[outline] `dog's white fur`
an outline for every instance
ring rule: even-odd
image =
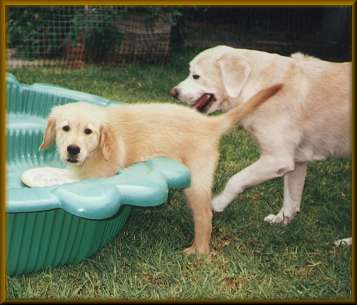
[[[166,156],[177,160],[185,164],[191,170],[191,187],[185,189],[185,194],[192,210],[195,230],[195,237],[192,246],[186,249],[186,253],[208,254],[212,227],[211,192],[214,172],[219,154],[218,149],[220,137],[259,105],[280,90],[281,84],[260,91],[244,104],[233,109],[224,115],[210,118],[184,106],[169,104],[137,104],[106,108],[85,103],[72,103],[60,106],[54,107],[48,119],[48,123],[41,148],[46,149],[55,139],[61,159],[65,162],[69,160],[77,163],[68,163],[79,178],[107,177],[116,174],[118,170],[135,162],[147,160],[156,156]],[[80,152],[74,156],[67,152],[67,148],[74,145],[80,148]],[[89,128],[92,133],[85,133]]]
[[[257,161],[232,177],[221,194],[214,198],[212,204],[215,211],[223,211],[237,195],[246,188],[280,176],[284,176],[284,199],[282,209],[276,214],[266,216],[264,221],[274,224],[288,224],[299,211],[306,173],[307,163],[313,160],[322,160],[331,155],[346,157],[351,155],[352,77],[351,62],[337,63],[325,61],[299,53],[293,54],[289,57],[253,50],[231,48],[226,46],[218,46],[199,53],[190,63],[190,72],[187,78],[177,85],[174,89],[179,99],[191,105],[205,93],[215,94],[216,99],[207,112],[219,110],[226,111],[237,105],[240,105],[258,90],[277,82],[284,82],[284,90],[240,123],[255,137],[260,147],[261,155]]]

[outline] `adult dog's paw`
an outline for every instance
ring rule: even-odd
[[[231,202],[229,198],[227,198],[223,193],[213,198],[211,205],[212,205],[212,209],[216,212],[223,212],[224,210],[230,203]]]
[[[351,246],[352,244],[352,237],[347,238],[341,239],[335,241],[334,243],[336,247]]]
[[[292,220],[294,218],[295,214],[285,214],[282,212],[277,213],[279,214],[271,214],[265,217],[264,220],[266,222],[270,224],[278,224],[285,225],[289,224]]]
[[[295,216],[299,211],[299,209],[294,207],[290,208],[282,208],[279,212],[278,214],[271,214],[265,217],[264,220],[266,222],[270,224],[279,224],[286,225],[290,223],[294,218]]]

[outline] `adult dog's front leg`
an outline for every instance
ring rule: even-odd
[[[237,174],[231,177],[225,187],[224,191],[213,199],[212,204],[213,209],[218,212],[222,212],[238,194],[248,187],[256,185],[263,182],[283,175],[290,171],[294,170],[294,163],[291,157],[278,157],[263,155],[260,159]]]
[[[295,163],[295,170],[288,173],[284,176],[284,200],[283,205],[279,213],[275,214],[271,214],[265,217],[263,220],[271,224],[283,224],[285,225],[291,222],[294,217],[300,210],[301,201],[304,185],[306,175],[307,163],[306,162],[302,163]]]

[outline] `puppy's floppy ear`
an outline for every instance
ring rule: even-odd
[[[114,156],[112,155],[116,153],[116,141],[115,136],[110,126],[106,124],[105,124],[101,127],[100,134],[100,145],[104,159],[108,162]]]
[[[51,117],[49,117],[48,120],[47,127],[44,134],[43,141],[39,148],[40,149],[47,149],[48,146],[54,142],[55,138],[55,131],[56,123],[55,118]]]
[[[221,72],[223,84],[227,93],[231,98],[235,98],[239,96],[241,91],[245,84],[250,74],[251,70],[250,65],[240,56],[232,54],[226,54],[219,58],[217,62]]]

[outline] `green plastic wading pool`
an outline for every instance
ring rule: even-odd
[[[57,187],[29,188],[22,184],[20,177],[24,170],[38,166],[48,166],[63,167],[54,147],[44,152],[38,150],[47,122],[46,118],[53,106],[80,100],[108,107],[114,106],[112,102],[101,97],[46,84],[27,85],[19,83],[13,75],[7,74],[8,119],[7,138],[8,143],[7,160],[7,183],[8,187],[7,214],[7,251],[8,275],[16,275],[71,263],[76,263],[92,255],[117,235],[127,220],[133,206],[148,207],[160,205],[166,201],[169,188],[184,188],[190,185],[190,174],[186,167],[176,161],[165,158],[158,158],[135,164],[121,171],[115,177],[84,180],[80,182],[65,184]]]

